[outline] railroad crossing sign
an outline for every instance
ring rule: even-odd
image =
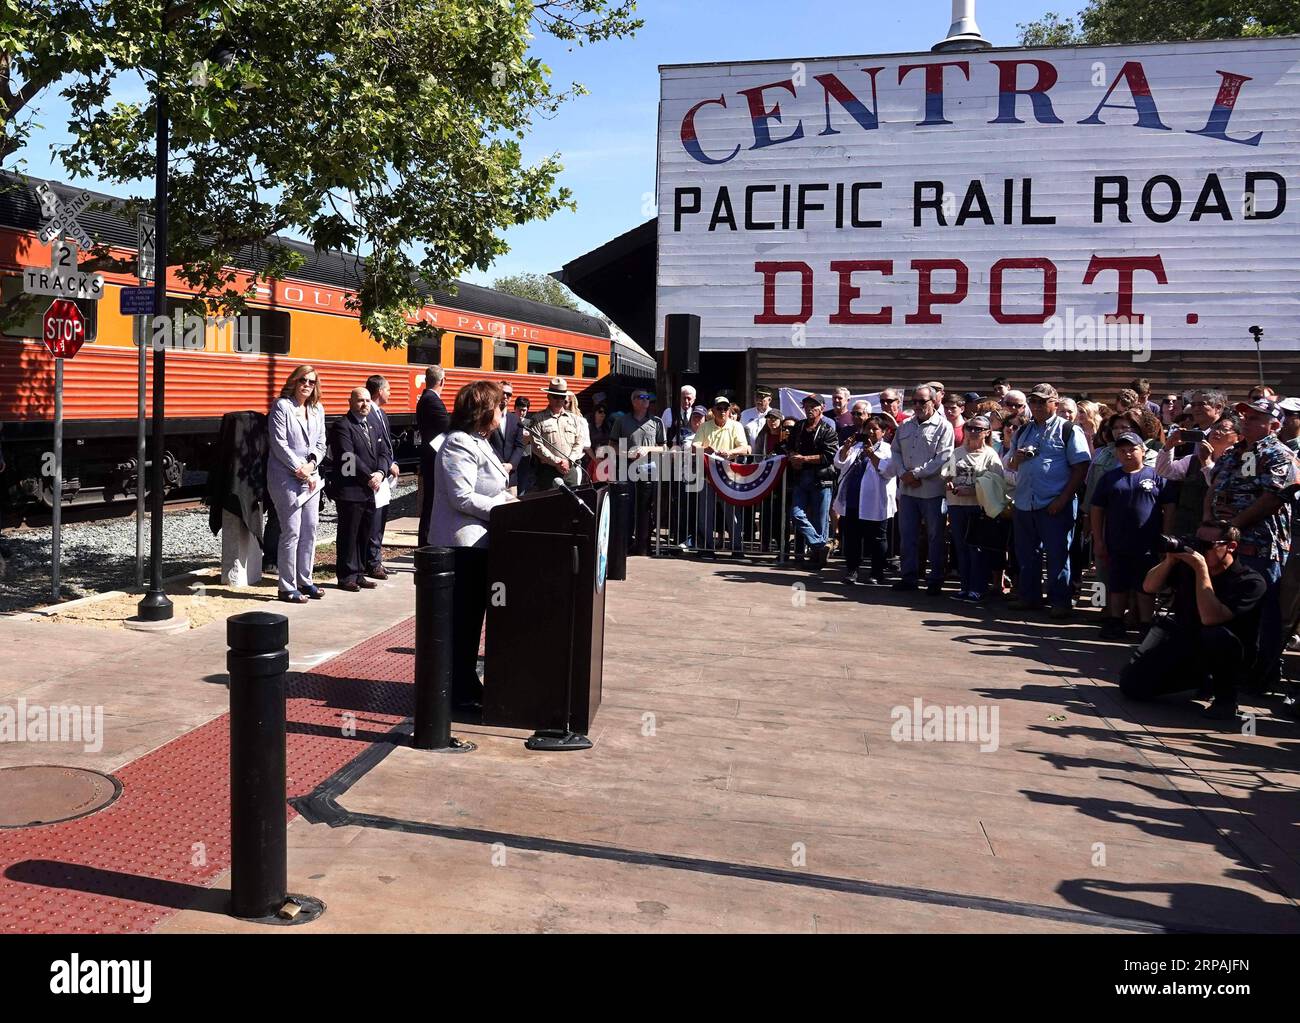
[[[94,242],[76,218],[93,200],[92,194],[84,190],[69,200],[62,200],[45,182],[36,185],[36,192],[42,206],[42,218],[48,221],[41,230],[39,237],[42,243],[48,243],[63,234],[68,234],[74,237],[82,250],[91,250]]]
[[[154,281],[156,251],[155,238],[155,222],[153,217],[141,214],[137,220],[137,277],[141,284]]]
[[[91,274],[80,272],[77,267],[77,246],[59,238],[52,247],[50,267],[23,267],[23,290],[28,293],[48,295],[58,298],[78,298],[98,300],[104,296],[104,277],[102,273]]]
[[[55,299],[46,310],[42,319],[42,340],[51,354],[60,359],[75,357],[85,340],[85,321],[81,311],[74,302],[68,299]]]

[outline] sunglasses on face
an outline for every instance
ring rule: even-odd
[[[639,393],[633,396],[635,399],[650,401],[655,397],[653,395],[645,393]]]
[[[866,417],[868,413],[860,410],[856,410],[851,413],[853,417]]]
[[[900,402],[900,399],[896,397],[892,398],[882,398],[881,400],[882,404],[896,404]]]
[[[298,386],[314,386],[316,383],[316,378],[311,378],[309,379],[305,378],[300,381]]]

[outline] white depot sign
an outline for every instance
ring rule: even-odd
[[[662,67],[658,159],[658,341],[667,313],[699,314],[702,350],[796,347],[926,348],[1116,349],[1241,349],[1253,324],[1264,328],[1266,346],[1300,349],[1300,36],[1266,39],[678,66]]]

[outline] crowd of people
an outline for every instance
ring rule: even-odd
[[[788,514],[735,508],[711,497],[689,500],[692,523],[680,545],[714,555],[718,538],[742,555],[746,510],[760,549],[791,545],[796,562],[822,573],[837,557],[845,586],[880,585],[1025,613],[1042,611],[1058,622],[1072,618],[1080,601],[1102,607],[1100,637],[1136,644],[1120,685],[1135,700],[1191,689],[1213,698],[1205,713],[1224,721],[1236,716],[1239,691],[1280,692],[1283,650],[1300,621],[1300,559],[1290,559],[1292,510],[1300,490],[1300,401],[1259,386],[1237,403],[1213,387],[1152,397],[1148,381],[1136,380],[1109,404],[1062,395],[1048,382],[1021,391],[999,377],[986,395],[949,393],[940,381],[880,390],[875,406],[837,387],[827,408],[818,394],[804,396],[802,418],[783,416],[771,388],[759,387],[748,410],[721,394],[705,407],[689,384],[660,415],[651,386],[632,391],[629,410],[613,412],[600,400],[585,418],[563,377],[548,381],[545,409],[534,413],[526,396],[515,399],[509,382],[480,381],[460,389],[449,412],[442,399],[445,372],[430,365],[416,414],[421,456],[420,542],[453,549],[456,559],[454,698],[461,710],[477,705],[482,688],[473,664],[486,607],[488,523],[492,509],[532,490],[586,481],[605,448],[626,452],[697,451],[731,460],[782,455],[786,458]],[[349,394],[349,411],[326,429],[314,368],[300,365],[290,376],[270,413],[268,487],[279,524],[277,559],[281,600],[301,603],[324,595],[311,578],[321,492],[338,502],[338,587],[355,593],[386,577],[381,548],[391,486],[399,472],[387,418],[388,382],[375,376]],[[672,487],[666,506],[650,470],[636,484],[630,553],[642,555],[688,499]]]
[[[845,585],[883,585],[979,605],[996,603],[1015,613],[1042,611],[1057,622],[1073,618],[1080,601],[1102,607],[1099,636],[1137,646],[1120,684],[1134,700],[1191,689],[1212,698],[1205,714],[1224,721],[1236,716],[1239,688],[1258,694],[1282,691],[1282,653],[1300,621],[1300,559],[1289,561],[1292,511],[1300,488],[1300,402],[1261,385],[1237,403],[1213,387],[1153,397],[1149,380],[1137,379],[1109,404],[1060,394],[1049,382],[1021,390],[999,377],[986,395],[949,393],[941,381],[927,381],[905,392],[885,387],[874,406],[836,387],[828,409],[818,394],[804,396],[802,419],[782,415],[771,388],[759,387],[748,410],[720,395],[706,408],[689,385],[659,419],[667,443],[732,457],[782,455],[788,458],[788,528],[797,560],[822,573],[833,557],[841,558]],[[732,509],[704,499],[695,540],[727,537],[738,554],[745,529]],[[636,444],[648,445],[660,436],[653,414],[637,406]],[[770,508],[759,513],[753,534],[763,549],[772,530]]]

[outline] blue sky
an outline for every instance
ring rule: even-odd
[[[486,273],[467,272],[464,279],[485,284],[500,275],[521,272],[547,273],[648,219],[647,198],[654,190],[659,64],[926,50],[946,34],[951,12],[950,0],[918,0],[909,4],[864,0],[640,0],[640,13],[647,24],[633,39],[571,49],[548,37],[537,40],[536,51],[551,66],[557,85],[580,81],[591,93],[570,102],[553,120],[540,120],[525,149],[531,160],[558,151],[566,168],[560,180],[573,191],[579,208],[544,221],[513,228],[505,236],[512,249]],[[1018,38],[1017,23],[1035,19],[1049,9],[1072,14],[1083,0],[977,0],[977,19],[984,36],[996,45],[1014,45]],[[29,174],[66,180],[67,176],[50,157],[50,143],[66,139],[66,114],[48,93],[37,119],[47,126],[24,152]],[[113,193],[120,189],[85,180],[79,183]]]

